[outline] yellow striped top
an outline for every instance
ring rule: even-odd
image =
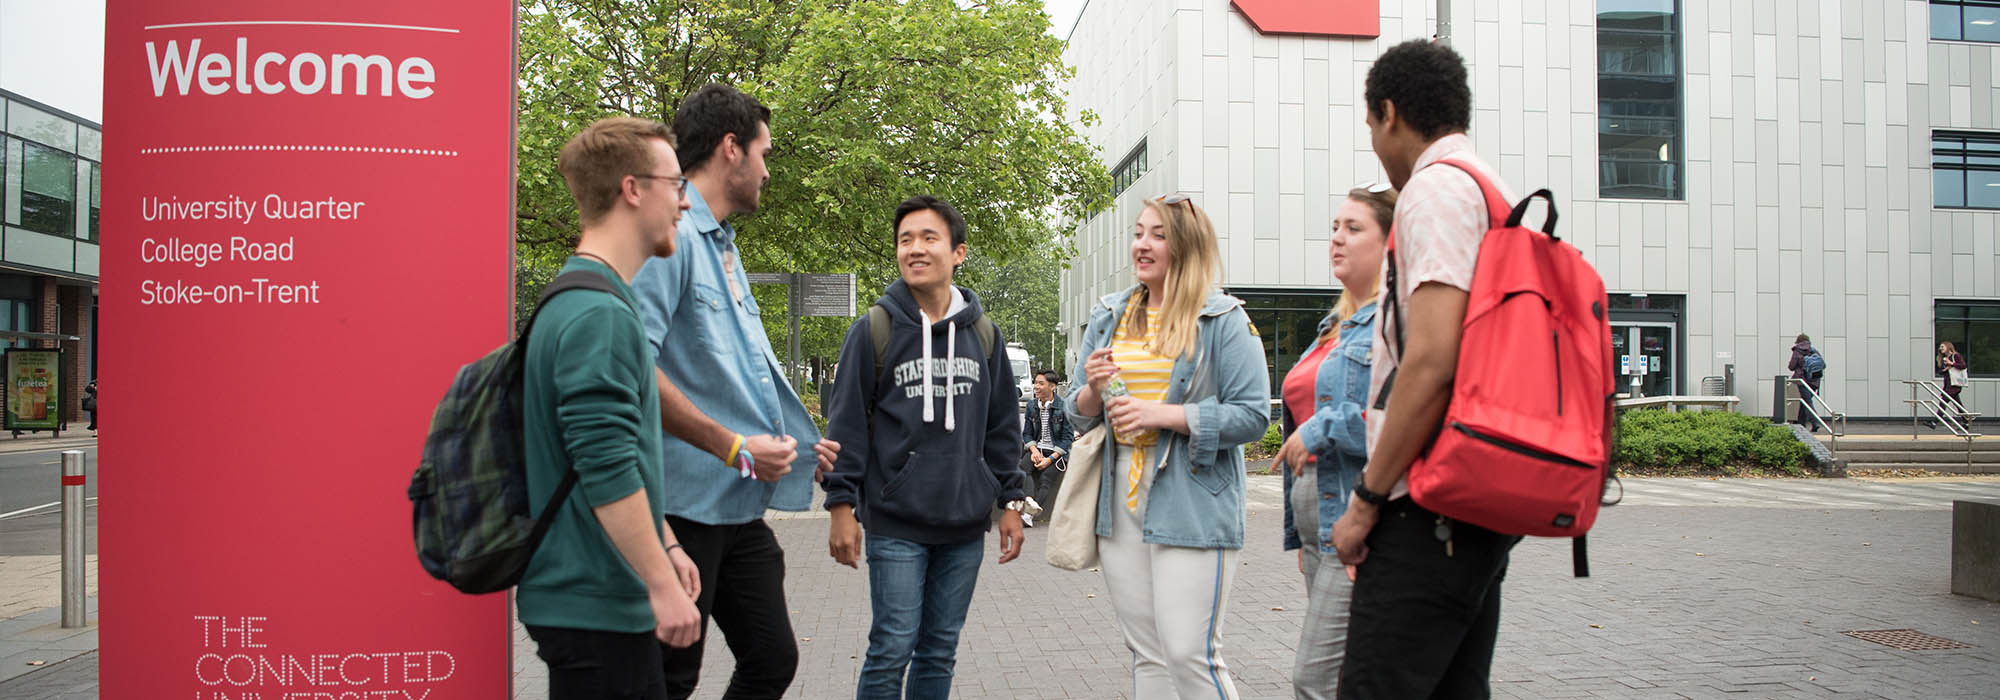
[[[1147,333],[1139,336],[1121,332],[1111,345],[1113,363],[1117,366],[1119,375],[1131,395],[1142,400],[1163,401],[1168,393],[1171,372],[1174,362],[1173,358],[1159,356],[1147,349],[1156,336],[1159,325],[1156,318],[1152,318],[1147,325]]]

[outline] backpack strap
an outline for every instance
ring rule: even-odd
[[[618,291],[617,287],[602,275],[591,270],[574,270],[558,275],[542,292],[528,322],[513,342],[524,347],[535,320],[544,307],[556,296],[567,291],[581,289],[603,292],[616,298],[628,308],[637,313],[636,309]]]
[[[984,355],[990,360],[995,352],[996,346],[997,328],[988,315],[983,312],[974,325],[975,334],[981,344]]]
[[[874,358],[875,385],[878,393],[883,379],[886,374],[887,350],[891,336],[893,321],[887,309],[879,302],[869,307],[868,320]]]
[[[591,290],[606,293],[618,299],[636,313],[629,301],[619,294],[616,286],[601,274],[590,270],[574,270],[560,274],[543,291],[526,325],[512,343],[516,344],[515,362],[524,363],[529,335],[539,314],[553,298],[562,293],[573,290]],[[528,541],[538,546],[551,526],[560,507],[567,499],[580,479],[573,463],[537,517]]]

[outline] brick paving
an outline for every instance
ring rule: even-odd
[[[1506,589],[1502,633],[1492,675],[1495,696],[1511,698],[1913,698],[1994,697],[2000,685],[2000,604],[1949,595],[1949,498],[2000,498],[2000,481],[1953,481],[1951,489],[1838,481],[1634,480],[1626,504],[1606,510],[1591,538],[1593,578],[1570,578],[1568,542],[1529,539],[1516,552]],[[1040,562],[1043,531],[1031,530],[1022,560],[996,567],[993,538],[960,649],[955,698],[1126,698],[1126,656],[1098,574],[1063,572]],[[1245,698],[1290,698],[1288,673],[1305,603],[1292,555],[1281,551],[1275,477],[1253,477],[1249,539],[1226,624],[1225,651]],[[810,515],[771,522],[789,556],[788,592],[802,656],[798,679],[788,697],[816,699],[851,697],[868,625],[865,573],[836,566],[825,554],[825,519]],[[0,684],[0,697],[28,700],[95,698],[95,655],[87,654]],[[1849,638],[1843,630],[1910,628],[1973,645],[1970,649],[1910,652]],[[529,640],[516,629],[515,698],[544,697],[547,682]],[[719,698],[732,662],[719,638],[711,642],[700,698]]]

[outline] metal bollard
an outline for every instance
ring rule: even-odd
[[[85,477],[85,453],[80,450],[66,450],[61,453],[62,473],[61,577],[62,593],[61,626],[66,629],[86,626],[84,502]]]

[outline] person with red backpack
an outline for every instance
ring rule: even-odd
[[[1344,662],[1337,696],[1341,698],[1485,698],[1499,622],[1502,580],[1519,537],[1434,512],[1412,497],[1413,463],[1435,461],[1439,449],[1458,437],[1445,423],[1463,408],[1461,342],[1467,333],[1475,270],[1485,276],[1481,243],[1501,215],[1490,203],[1514,201],[1490,167],[1479,158],[1468,135],[1472,101],[1463,58],[1446,46],[1416,39],[1390,48],[1373,64],[1365,80],[1366,121],[1376,153],[1399,194],[1385,267],[1382,311],[1377,320],[1367,427],[1368,459],[1347,509],[1334,526],[1331,540],[1342,562],[1357,566]],[[1590,377],[1591,386],[1552,387],[1558,414],[1572,397],[1598,397],[1569,411],[1607,411],[1610,377]],[[1466,344],[1465,351],[1503,359],[1517,348]],[[1608,325],[1600,359],[1609,363]],[[1557,523],[1595,516],[1594,502],[1588,511]]]

